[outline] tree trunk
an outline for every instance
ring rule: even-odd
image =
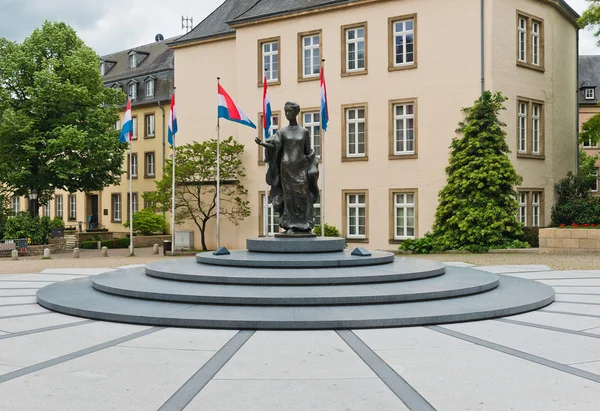
[[[206,241],[205,240],[205,232],[207,220],[203,220],[202,223],[202,227],[200,227],[201,240],[202,246],[203,251],[207,251]]]

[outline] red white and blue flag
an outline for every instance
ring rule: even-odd
[[[126,110],[123,122],[123,125],[120,134],[120,142],[132,142],[133,128],[133,122],[131,114],[131,101],[129,98],[127,101]]]
[[[272,113],[270,101],[268,95],[267,82],[266,75],[263,82],[264,85],[263,90],[263,124],[264,134],[265,140],[271,136],[272,122]]]
[[[328,108],[327,95],[325,79],[324,71],[324,67],[322,65],[320,73],[321,109],[321,124],[323,131],[326,131],[327,129],[329,119]]]
[[[218,118],[223,118],[244,125],[251,127],[256,129],[256,125],[238,108],[231,98],[221,86],[219,83],[218,90]]]
[[[175,145],[174,144],[174,139],[175,135],[178,131],[178,127],[176,114],[175,97],[175,93],[173,93],[172,96],[170,108],[168,128],[168,141],[171,146]]]

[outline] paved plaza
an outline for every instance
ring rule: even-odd
[[[125,410],[219,410],[228,411],[261,410],[354,410],[526,411],[592,411],[600,409],[600,270],[553,271],[546,265],[497,265],[477,268],[497,273],[540,281],[556,288],[556,302],[540,311],[494,320],[438,326],[385,329],[293,332],[287,331],[210,330],[152,327],[94,321],[54,313],[36,305],[36,290],[51,283],[102,273],[111,270],[99,268],[51,268],[36,274],[0,274],[0,410]]]

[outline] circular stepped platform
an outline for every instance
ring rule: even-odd
[[[488,292],[467,296],[440,300],[382,304],[303,306],[263,306],[196,304],[152,301],[129,298],[103,293],[94,289],[90,278],[77,279],[48,285],[37,292],[38,303],[44,307],[61,313],[94,319],[157,326],[238,329],[287,330],[371,328],[427,325],[480,320],[517,314],[541,308],[553,302],[555,290],[544,284],[511,276],[500,276],[499,286]]]
[[[274,268],[313,268],[346,267],[367,266],[390,263],[394,261],[394,254],[389,252],[375,251],[369,256],[354,256],[348,251],[321,253],[284,253],[286,254],[253,252],[246,250],[234,250],[228,255],[215,255],[211,252],[200,253],[195,256],[198,263],[233,267]]]
[[[343,251],[346,246],[346,242],[344,238],[323,237],[301,237],[297,238],[291,237],[260,237],[262,238],[246,239],[246,246],[248,251],[270,253],[312,253],[335,252]]]
[[[392,253],[362,250],[356,256],[347,251],[334,251],[340,241],[328,242],[327,252],[307,252],[322,240],[313,239],[260,239],[249,242],[251,249],[266,247],[270,252],[239,250],[226,254],[199,253],[195,258],[163,261],[151,264],[142,269],[136,268],[52,284],[37,291],[37,300],[40,305],[61,313],[102,320],[159,326],[242,329],[323,329],[388,327],[436,324],[486,319],[521,313],[544,307],[554,301],[553,287],[535,281],[489,273],[468,268],[448,267],[438,262],[408,258],[395,258]],[[280,252],[287,250],[306,250],[302,253]]]
[[[337,267],[324,269],[320,268],[296,268],[276,269],[254,268],[237,269],[225,266],[199,264],[192,258],[164,261],[150,264],[145,268],[146,275],[162,279],[195,282],[224,284],[267,285],[322,285],[345,284],[361,284],[412,280],[428,278],[443,275],[446,269],[444,264],[433,261],[398,257],[392,263],[381,265],[375,267],[367,266],[344,268]]]
[[[163,280],[145,275],[144,269],[123,270],[99,275],[92,278],[92,284],[95,289],[107,293],[127,297],[163,301],[200,303],[205,304],[254,305],[331,305],[384,303],[441,299],[474,294],[490,290],[498,286],[499,277],[495,274],[469,269],[457,269],[449,266],[445,275],[418,281],[407,281],[373,284],[341,285],[279,286],[190,283],[183,286],[180,282]]]

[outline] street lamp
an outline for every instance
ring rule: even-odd
[[[30,208],[31,206],[32,212],[32,216],[35,217],[36,217],[37,211],[37,203],[38,193],[36,189],[35,188],[31,190],[29,197],[31,201]]]

